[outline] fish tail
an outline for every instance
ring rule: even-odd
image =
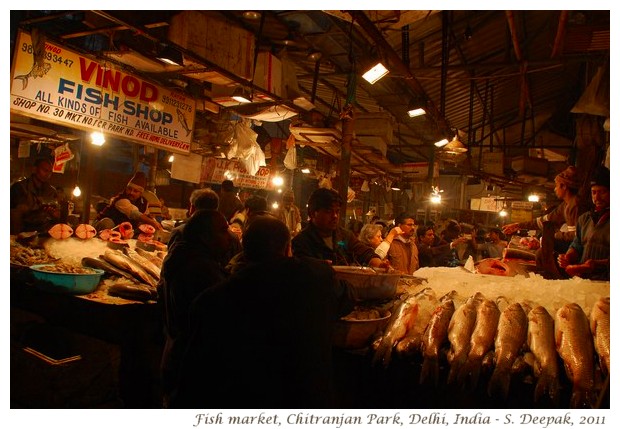
[[[508,367],[496,367],[492,375],[488,385],[487,392],[490,397],[499,397],[504,400],[506,400],[508,396],[510,385],[511,378],[511,374]]]
[[[574,384],[570,401],[570,408],[578,408],[582,409],[587,408],[591,408],[592,402],[591,391],[575,385]]]
[[[431,377],[432,381],[435,386],[439,385],[438,384],[439,374],[439,362],[437,358],[429,357],[425,357],[423,361],[420,375],[420,379],[419,384],[423,385],[429,383]]]
[[[379,344],[373,356],[372,363],[373,366],[377,364],[378,362],[382,362],[383,366],[386,367],[388,366],[391,360],[391,355],[392,351],[393,343],[390,338],[384,337]]]
[[[22,89],[25,90],[27,86],[29,77],[28,75],[22,75],[14,77],[14,79],[18,79],[22,81]]]
[[[479,377],[482,363],[482,359],[473,358],[475,359],[468,359],[465,363],[461,368],[458,375],[457,380],[459,385],[465,386],[468,381],[470,382],[470,387],[473,391],[477,386]]]
[[[456,356],[451,363],[451,365],[447,381],[447,384],[451,384],[455,382],[465,362],[465,356]]]
[[[534,394],[534,402],[537,403],[545,394],[551,399],[553,403],[558,403],[559,383],[557,378],[552,374],[543,371],[540,376],[535,387]]]

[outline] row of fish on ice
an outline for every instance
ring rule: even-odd
[[[509,393],[511,378],[524,363],[530,365],[537,380],[533,400],[537,402],[544,396],[556,404],[559,399],[561,362],[572,385],[570,406],[575,409],[594,405],[596,355],[601,373],[606,377],[610,370],[610,297],[601,297],[592,308],[588,316],[577,302],[565,304],[553,315],[543,306],[530,301],[512,302],[501,296],[492,301],[479,292],[469,297],[462,297],[454,290],[438,299],[431,287],[414,294],[405,294],[394,304],[391,319],[382,333],[373,343],[373,362],[389,366],[393,350],[404,356],[421,353],[423,359],[419,383],[438,383],[440,362],[445,358],[450,367],[446,383],[476,388],[483,368],[493,368],[487,386],[488,396],[505,400]]]

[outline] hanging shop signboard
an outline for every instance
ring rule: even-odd
[[[274,189],[271,180],[271,172],[270,168],[263,166],[259,168],[255,175],[250,175],[238,160],[231,160],[223,158],[215,158],[209,157],[203,164],[203,173],[201,178],[201,182],[220,184],[227,179],[232,180],[235,187],[240,188],[267,189]]]
[[[34,42],[30,34],[20,30],[16,42],[14,59],[11,72],[11,112],[88,131],[99,131],[128,140],[173,152],[189,153],[195,116],[195,100],[177,92],[171,91],[123,71],[111,63],[102,62],[48,41],[34,32]]]

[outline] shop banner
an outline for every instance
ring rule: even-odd
[[[111,63],[91,58],[45,40],[33,32],[34,42],[28,33],[20,31],[17,38],[11,74],[11,112],[88,131],[99,131],[124,139],[172,152],[189,153],[195,116],[195,100],[180,93],[163,88],[123,71]]]
[[[229,179],[233,181],[235,187],[240,188],[266,189],[270,190],[274,187],[271,182],[271,170],[264,166],[259,168],[255,175],[250,175],[239,161],[235,160],[230,160],[223,158],[212,158],[206,158],[203,170],[203,174],[201,178],[201,182],[221,184],[223,180]]]

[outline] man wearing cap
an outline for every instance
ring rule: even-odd
[[[591,187],[591,195],[594,206],[592,210],[581,215],[577,222],[576,235],[567,252],[559,255],[557,260],[560,267],[564,269],[568,275],[598,280],[610,280],[610,171],[604,167],[600,167],[594,174],[590,183]]]
[[[156,228],[156,230],[163,230],[161,224],[147,214],[148,202],[143,195],[146,185],[146,177],[143,172],[137,171],[128,183],[125,190],[113,197],[108,205],[100,213],[94,226],[99,231],[106,229],[110,229],[124,222],[130,222],[136,230],[140,224],[149,224]]]
[[[554,209],[549,213],[530,221],[508,224],[503,227],[504,234],[510,235],[516,232],[520,229],[526,229],[530,230],[535,229],[543,231],[543,222],[550,222],[555,226],[554,239],[555,241],[554,246],[557,252],[565,252],[575,236],[577,219],[580,213],[580,204],[577,196],[579,184],[577,168],[570,166],[555,177],[555,185],[554,189],[555,195],[563,201]],[[565,222],[567,226],[566,231],[559,230]]]
[[[339,226],[340,210],[342,203],[342,198],[335,190],[326,188],[318,188],[310,195],[307,205],[310,222],[292,241],[293,254],[297,257],[311,257],[328,261],[334,265],[366,265],[376,267],[389,267],[389,261],[383,261],[380,256],[376,254],[373,248],[362,242],[350,231]]]

